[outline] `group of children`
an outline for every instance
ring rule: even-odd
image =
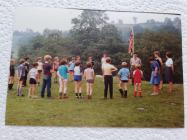
[[[81,61],[80,56],[74,57],[68,62],[66,58],[61,59],[61,60],[57,57],[54,58],[54,61],[52,61],[52,57],[49,55],[44,55],[44,62],[42,61],[42,57],[38,57],[36,61],[32,64],[32,68],[29,70],[28,58],[24,59],[20,59],[18,69],[17,67],[18,73],[17,96],[24,96],[22,92],[23,86],[27,86],[23,83],[27,80],[27,74],[29,78],[29,84],[28,97],[35,98],[36,94],[35,95],[37,85],[39,85],[42,77],[41,97],[44,98],[45,94],[45,89],[47,89],[47,97],[51,97],[51,84],[52,75],[54,75],[54,83],[59,82],[59,99],[68,98],[67,91],[68,85],[68,81],[74,81],[74,90],[76,98],[80,99],[83,98],[82,91],[82,79],[86,79],[86,88],[87,98],[90,99],[92,98],[93,90],[93,86],[95,79],[94,66],[94,62],[91,57],[89,57],[85,69],[83,70],[82,62]],[[122,62],[119,71],[115,66],[111,64],[111,58],[104,54],[101,60],[101,67],[104,80],[104,99],[107,99],[108,90],[109,88],[110,98],[111,100],[113,97],[113,73],[118,71],[117,76],[119,80],[119,91],[122,98],[127,98],[128,92],[128,87],[129,79],[132,79],[134,87],[133,97],[142,97],[142,89],[141,87],[142,83],[143,73],[141,69],[141,59],[137,57],[137,53],[134,53],[133,57],[130,62],[130,70],[127,62]],[[151,68],[151,75],[150,82],[153,86],[153,93],[150,95],[158,95],[162,87],[163,79],[163,63],[159,52],[155,51],[149,59],[150,64]],[[169,92],[172,92],[173,88],[173,74],[174,70],[172,56],[171,52],[166,52],[165,72],[166,80],[169,84]],[[15,62],[12,58],[10,65],[9,89],[12,89],[15,74],[15,70],[14,66]]]

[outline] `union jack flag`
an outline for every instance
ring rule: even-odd
[[[133,29],[132,27],[130,34],[129,40],[129,44],[128,53],[132,55],[134,52],[134,34]]]

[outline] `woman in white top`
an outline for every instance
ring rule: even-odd
[[[172,53],[171,52],[167,52],[166,55],[167,61],[166,59],[165,66],[165,76],[166,80],[169,84],[169,88],[168,89],[169,93],[171,93],[173,89],[173,77],[174,69],[172,57]]]

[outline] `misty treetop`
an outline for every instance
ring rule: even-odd
[[[118,23],[109,22],[109,18],[105,11],[95,11],[85,10],[77,17],[72,19],[72,29],[68,31],[53,30],[45,29],[42,34],[30,31],[22,32],[14,31],[13,47],[13,51],[12,56],[18,59],[26,56],[32,59],[30,60],[35,62],[35,58],[39,56],[44,56],[45,54],[49,54],[53,56],[66,57],[80,55],[84,65],[88,57],[88,56],[92,56],[95,62],[95,69],[96,73],[100,74],[101,72],[100,60],[102,56],[103,52],[107,52],[112,59],[112,63],[119,68],[122,61],[127,61],[129,64],[130,56],[128,53],[128,41],[131,29],[133,26],[134,32],[135,50],[139,55],[142,60],[143,64],[142,68],[144,73],[145,80],[149,80],[150,72],[150,67],[148,63],[148,57],[156,50],[160,51],[162,59],[165,59],[165,55],[166,51],[172,51],[174,58],[173,56],[175,71],[174,82],[183,82],[182,61],[182,51],[181,28],[181,21],[178,17],[173,20],[169,18],[165,18],[165,22],[158,22],[153,19],[151,19],[144,23],[126,24],[125,25],[121,19]],[[136,17],[131,17],[136,21],[139,19]]]

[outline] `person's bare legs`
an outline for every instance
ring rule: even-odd
[[[67,96],[67,80],[63,80],[63,93],[65,99]]]
[[[119,87],[119,91],[121,95],[121,97],[124,97],[124,83],[121,81],[120,80]]]
[[[94,84],[90,83],[90,96],[92,96],[93,92],[93,85]]]
[[[137,86],[139,85],[135,84],[134,85],[134,97],[138,96],[137,95]]]
[[[75,81],[75,86],[74,90],[77,98],[78,98],[78,83],[79,82]]]
[[[87,96],[89,96],[90,92],[90,87],[89,83],[86,83],[86,85],[87,91],[86,89],[87,93]]]
[[[78,84],[78,88],[79,98],[82,98],[82,92],[81,81],[79,81]]]
[[[142,93],[141,84],[140,82],[138,85],[138,96],[141,97],[142,97]]]
[[[32,97],[36,97],[35,93],[36,91],[36,86],[37,85],[33,84]]]
[[[159,90],[161,90],[163,86],[163,80],[161,80],[159,86]]]
[[[31,83],[28,90],[28,97],[31,98],[31,92],[32,90]]]

